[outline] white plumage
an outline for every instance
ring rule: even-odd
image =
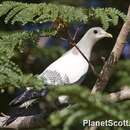
[[[87,73],[89,65],[85,59],[77,49],[78,48],[74,47],[71,49],[62,56],[47,67],[38,77],[39,78],[43,80],[44,85],[48,86],[47,87],[51,86],[60,85],[72,84],[76,83],[80,84],[82,81],[82,77]],[[78,41],[77,46],[89,61],[91,53],[93,47],[97,41],[105,37],[112,37],[112,35],[103,30],[101,27],[94,27],[90,29],[89,29],[79,42]],[[13,100],[13,101],[10,103],[15,105],[20,103],[31,99],[31,98],[38,97],[38,95],[44,95],[44,93],[33,92],[33,94],[31,90],[31,96],[29,95],[30,91],[27,91],[19,97]],[[63,96],[58,98],[62,103],[67,97],[65,96]]]
[[[37,77],[42,78],[45,80],[46,84],[51,85],[60,85],[61,83],[56,81],[55,82],[51,82],[47,74],[45,74],[49,72],[48,71],[54,72],[54,76],[56,71],[61,77],[62,83],[63,84],[71,84],[75,83],[80,80],[80,79],[83,75],[87,73],[89,65],[88,64],[84,57],[81,54],[74,46],[72,49],[71,49],[58,59],[50,65]],[[79,48],[87,58],[89,61],[91,53],[91,52],[94,45],[98,40],[104,37],[110,37],[113,35],[106,33],[103,29],[99,27],[95,27],[88,30],[88,31],[83,37],[77,44],[77,45]],[[66,78],[68,78],[68,80],[66,83]],[[55,75],[54,78],[56,79]]]

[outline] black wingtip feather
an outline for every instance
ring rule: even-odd
[[[32,90],[27,90],[22,94],[14,99],[8,104],[11,106],[18,106],[22,104],[27,101],[29,101],[29,100],[38,98],[46,96],[48,91],[47,90],[47,89],[42,90],[38,91],[39,90],[34,90],[30,89]]]

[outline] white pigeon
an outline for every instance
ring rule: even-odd
[[[51,86],[62,85],[66,85],[78,83],[79,84],[83,81],[82,78],[87,72],[88,70],[89,64],[77,49],[78,48],[74,47],[68,51],[62,56],[47,67],[38,77],[39,78],[43,80],[44,86],[50,87]],[[91,55],[92,49],[96,42],[105,37],[109,37],[112,38],[112,35],[103,30],[101,27],[94,27],[90,29],[89,29],[82,38],[77,44],[77,46],[88,60],[89,60]],[[33,90],[26,90],[22,95],[17,98],[14,99],[11,103],[12,105],[16,105],[22,103],[31,99],[32,99],[47,95],[43,91],[39,92],[41,91],[34,92]],[[59,100],[62,104],[62,102],[66,102],[67,97],[65,96],[61,96],[60,98],[59,96]],[[31,92],[31,96],[30,98],[30,94]],[[41,93],[42,92],[44,93]]]

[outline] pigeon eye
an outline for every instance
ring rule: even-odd
[[[95,35],[96,34],[99,32],[96,30],[93,31]]]

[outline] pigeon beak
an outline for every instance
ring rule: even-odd
[[[105,37],[112,38],[113,38],[112,34],[106,32],[105,35]]]

